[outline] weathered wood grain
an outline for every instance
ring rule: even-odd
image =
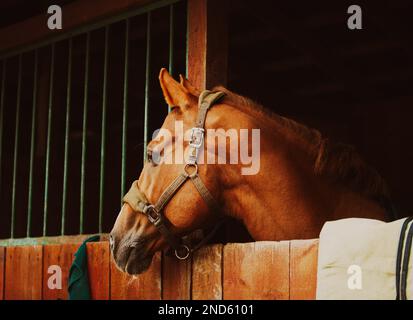
[[[179,260],[174,256],[168,256],[164,254],[162,257],[162,299],[177,300],[187,300],[191,298],[190,292],[191,284],[191,259],[185,260]]]
[[[318,239],[312,240],[292,240],[290,243],[290,299],[295,300],[310,300],[316,298],[317,272],[318,248]]]
[[[92,300],[108,300],[110,297],[110,250],[108,241],[97,242],[87,243],[88,272]]]
[[[81,243],[76,244],[47,245],[46,244],[43,248],[43,300],[64,300],[68,299],[68,277],[70,268],[74,259],[74,255]],[[61,287],[56,288],[53,283],[49,284],[54,278],[50,278],[56,273],[52,266],[58,266],[61,270],[62,279]]]
[[[224,272],[223,295],[223,299],[289,299],[289,241],[282,241],[280,242],[260,242],[241,244],[227,244],[224,248],[223,272]]]
[[[22,246],[37,245],[62,244],[68,244],[81,243],[85,240],[91,237],[94,234],[83,234],[81,235],[72,235],[56,236],[52,236],[32,238],[22,238],[6,239],[0,240],[0,247]],[[100,234],[101,241],[108,240],[109,235],[105,233]],[[47,101],[47,90],[45,90],[46,94],[46,99],[41,101]],[[48,90],[48,85],[44,87]]]
[[[116,300],[157,299],[155,300],[161,299],[161,256],[158,251],[153,258],[150,268],[144,273],[136,276],[132,276],[122,272],[118,269],[112,258],[110,273],[111,271],[110,283],[111,299]]]
[[[192,299],[197,300],[218,300],[222,299],[222,262],[223,244],[218,244],[216,245],[204,247],[195,252],[193,259],[192,272]]]
[[[5,300],[40,300],[42,297],[42,258],[43,250],[42,246],[17,246],[15,247],[8,247],[6,250],[5,286]]]
[[[119,271],[111,259],[108,241],[87,244],[89,280],[93,299],[203,299],[207,300],[226,299],[315,299],[317,271],[318,239],[275,242],[262,242],[207,246],[194,253],[191,261],[179,261],[172,257],[164,257],[161,262],[161,253],[156,254],[149,270],[143,274],[133,277]],[[0,247],[0,299],[67,299],[67,277],[74,255],[80,243],[74,244],[35,246]],[[62,289],[52,290],[46,285],[50,276],[47,271],[50,265],[59,265],[62,270]]]

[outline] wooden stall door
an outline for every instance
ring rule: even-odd
[[[312,300],[316,298],[317,271],[318,249],[318,239],[312,240],[294,240],[290,241],[290,300]]]
[[[192,299],[197,300],[221,300],[223,296],[222,289],[222,274],[223,244],[216,244],[216,245],[204,247],[195,252],[193,259],[192,274]]]
[[[6,252],[5,285],[5,300],[38,300],[42,299],[42,269],[43,247],[39,245],[34,246],[23,246],[7,247]]]
[[[97,242],[87,243],[88,272],[90,285],[91,297],[94,300],[106,300],[110,299],[110,264],[111,258],[110,254],[109,241],[103,241]]]
[[[0,300],[3,300],[4,298],[4,275],[5,257],[5,249],[4,247],[0,247]]]
[[[223,298],[227,300],[230,299],[280,299],[284,300],[289,299],[289,241],[273,242],[260,242],[240,244],[229,244],[224,247],[223,264],[223,274],[224,278],[223,289]]]
[[[110,270],[111,277],[110,278],[110,295],[112,300],[140,300],[151,299],[156,300],[161,299],[161,256],[159,251],[153,258],[150,268],[144,273],[136,276],[132,276],[122,272],[118,269],[112,259]]]
[[[43,300],[64,300],[68,299],[68,277],[70,268],[74,259],[74,255],[81,243],[77,244],[67,244],[45,245],[43,249]],[[60,272],[57,268],[60,268],[61,272],[61,284],[57,284],[56,272]]]
[[[174,256],[168,256],[164,254],[162,256],[162,299],[182,300],[186,300],[191,299],[191,271],[192,259],[184,260],[179,260]]]

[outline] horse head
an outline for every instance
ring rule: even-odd
[[[204,128],[215,127],[219,118],[214,111],[205,110],[204,115],[199,115],[199,107],[198,103],[200,92],[190,84],[188,80],[180,75],[180,83],[174,80],[165,69],[161,69],[159,80],[165,99],[171,110],[164,122],[147,146],[147,159],[138,180],[134,182],[129,192],[125,197],[123,205],[110,235],[111,246],[114,258],[119,268],[131,274],[138,274],[147,269],[155,252],[167,246],[172,247],[178,258],[187,258],[193,249],[181,243],[181,237],[197,229],[216,223],[220,218],[220,170],[207,165],[198,165],[198,159],[204,155]],[[210,92],[213,99],[207,109],[219,100],[223,94]],[[196,129],[197,117],[203,119]]]

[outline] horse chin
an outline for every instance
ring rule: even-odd
[[[142,257],[142,256],[137,255],[135,250],[133,250],[128,260],[127,264],[124,271],[130,275],[137,275],[147,271],[151,264],[153,256],[153,254],[149,256]]]

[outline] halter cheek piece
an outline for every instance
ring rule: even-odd
[[[123,199],[123,203],[128,203],[134,211],[141,212],[146,215],[147,219],[153,224],[164,237],[174,251],[176,257],[181,260],[187,259],[192,253],[198,249],[208,241],[218,229],[222,222],[217,224],[212,231],[195,246],[191,249],[189,245],[184,244],[182,238],[178,237],[171,232],[168,227],[168,222],[166,218],[162,213],[164,208],[184,183],[188,180],[192,181],[197,190],[212,212],[219,212],[219,208],[218,204],[204,184],[198,174],[198,160],[199,154],[204,142],[204,129],[206,116],[209,108],[226,94],[222,92],[213,92],[206,90],[201,93],[199,98],[197,119],[195,125],[191,130],[191,138],[189,146],[189,153],[188,158],[181,174],[168,186],[154,205],[149,202],[143,193],[139,190],[138,181],[134,181],[130,189]]]

